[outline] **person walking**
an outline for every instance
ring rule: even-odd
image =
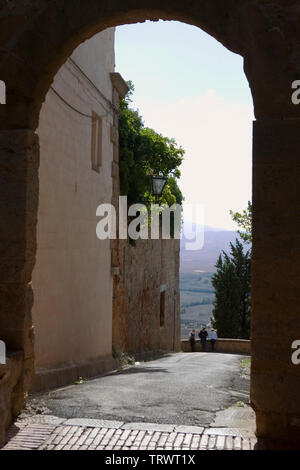
[[[217,340],[217,334],[216,330],[212,329],[211,329],[208,336],[211,344],[211,351],[214,352],[215,350],[215,344]]]
[[[207,339],[208,334],[205,327],[203,327],[199,333],[199,339],[200,337],[202,347],[202,351],[206,351],[206,347]]]
[[[196,333],[194,328],[190,333],[189,335],[189,339],[191,346],[191,351],[194,352],[195,352]]]

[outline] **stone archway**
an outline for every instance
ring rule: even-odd
[[[19,380],[0,378],[0,397],[7,407],[12,401],[13,414],[17,413],[22,405],[24,395],[29,388],[33,372],[33,345],[31,317],[33,298],[30,282],[35,261],[39,156],[38,139],[35,132],[38,122],[40,108],[56,72],[76,47],[94,34],[108,27],[152,19],[178,20],[200,27],[233,51],[244,57],[245,70],[252,92],[255,110],[253,165],[254,243],[253,250],[253,281],[252,372],[251,399],[257,418],[257,430],[260,446],[272,448],[300,447],[300,406],[297,397],[300,387],[300,367],[291,362],[291,343],[300,337],[300,298],[298,286],[300,278],[298,233],[299,225],[299,191],[300,165],[297,160],[297,149],[300,138],[300,108],[291,102],[291,83],[300,78],[300,10],[298,0],[278,0],[268,1],[246,0],[192,0],[185,2],[178,0],[113,0],[109,2],[56,0],[33,0],[26,2],[12,0],[0,6],[0,79],[5,81],[7,89],[7,105],[0,105],[0,127],[1,169],[0,202],[1,212],[0,333],[8,348],[21,351],[22,360],[16,361],[22,372]],[[8,384],[14,382],[12,393]]]

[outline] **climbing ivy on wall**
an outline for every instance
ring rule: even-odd
[[[132,82],[128,82],[130,90],[125,99],[122,100],[120,106],[119,129],[120,159],[119,169],[120,175],[120,189],[121,195],[127,195],[129,204],[140,203],[150,203],[154,201],[151,191],[151,174],[160,175],[167,177],[167,183],[159,203],[170,206],[175,203],[182,204],[183,196],[178,186],[177,181],[181,176],[179,168],[186,152],[176,144],[175,140],[163,136],[152,129],[144,126],[142,118],[138,111],[130,107],[131,99],[134,89]]]

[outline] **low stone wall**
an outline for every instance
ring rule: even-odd
[[[251,355],[251,341],[242,339],[224,339],[222,338],[217,340],[215,347],[215,352],[224,353],[238,354],[245,355]],[[189,340],[181,340],[181,350],[184,352],[191,352],[191,346]],[[196,339],[195,352],[202,352],[201,341]],[[211,352],[211,346],[209,340],[207,340],[207,349],[206,347],[207,352]]]

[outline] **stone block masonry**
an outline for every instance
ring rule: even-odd
[[[163,425],[152,423],[128,423],[79,419],[66,421],[55,425],[50,419],[49,423],[30,422],[26,424],[18,424],[11,427],[8,432],[7,437],[8,442],[2,450],[123,450],[159,450],[163,451],[186,450],[253,450],[256,444],[255,436],[241,429],[225,428],[208,428],[168,425]]]
[[[119,240],[119,257],[120,275],[114,280],[113,327],[113,344],[117,345],[118,349],[132,354],[158,350],[175,351],[180,350],[180,316],[179,283],[179,240],[172,239],[164,240],[137,240],[135,246],[130,245],[126,240]]]

